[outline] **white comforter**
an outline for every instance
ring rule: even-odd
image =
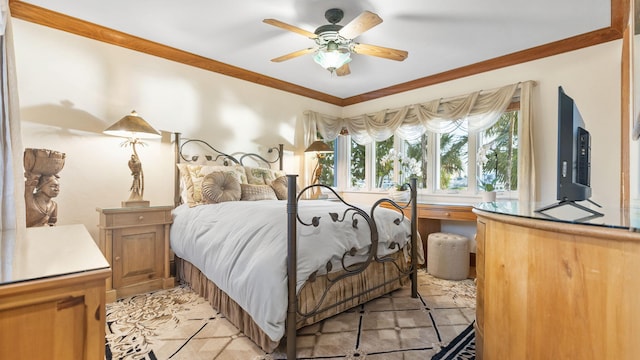
[[[191,208],[184,204],[174,210],[170,236],[172,248],[176,255],[190,262],[197,267],[222,290],[231,297],[246,311],[250,314],[256,323],[272,340],[277,341],[283,337],[287,306],[287,226],[286,201],[267,200],[263,201],[239,201],[199,206]],[[328,213],[335,212],[341,215],[345,208],[343,204],[329,201],[313,200],[300,202],[298,211],[302,220],[310,223],[313,215],[321,216],[319,228],[298,226],[298,257],[297,290],[301,288],[306,279],[316,270],[322,271],[329,260],[336,260],[354,246],[366,253],[370,240],[368,224],[359,216],[358,231],[351,226],[351,221],[333,224]],[[399,213],[389,209],[379,208],[375,213],[379,236],[379,255],[389,254],[388,243],[395,240],[402,247],[410,239],[410,225],[407,218],[399,227],[392,222],[399,217]]]

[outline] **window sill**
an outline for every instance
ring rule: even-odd
[[[419,191],[417,195],[418,203],[436,203],[455,204],[468,205],[482,202],[482,196],[480,193],[475,195],[456,193],[422,193]],[[350,190],[340,191],[336,190],[341,196],[350,197],[361,197],[374,200],[382,197],[386,197],[389,191],[385,190]],[[497,201],[506,200],[517,200],[518,198],[516,193],[498,192],[496,199]]]

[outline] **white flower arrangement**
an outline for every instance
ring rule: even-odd
[[[477,162],[483,170],[489,159],[488,156],[491,150],[491,144],[486,144],[482,146],[477,150]],[[497,179],[497,163],[496,166],[496,177],[489,181],[484,181],[479,176],[477,180],[479,188],[485,191],[489,192],[495,190],[495,186]]]
[[[487,164],[488,160],[488,156],[487,155],[490,149],[490,145],[489,144],[485,144],[478,149],[477,154],[477,162],[483,167]]]

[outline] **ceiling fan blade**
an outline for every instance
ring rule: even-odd
[[[339,68],[336,71],[337,76],[345,76],[350,74],[350,68],[348,63],[346,63]]]
[[[407,51],[395,49],[372,45],[362,44],[357,43],[352,46],[353,52],[357,54],[367,55],[379,57],[388,59],[392,60],[401,61],[405,60],[409,56]]]
[[[288,24],[285,23],[275,19],[264,19],[263,22],[283,29],[289,31],[294,32],[309,38],[314,39],[318,36],[317,35],[313,33],[295,26]]]
[[[336,69],[336,75],[341,76],[343,76],[351,74],[351,68],[349,68],[349,63],[347,63],[343,65]]]
[[[341,36],[347,39],[353,39],[368,30],[379,24],[383,21],[377,14],[367,11],[365,11],[359,15],[342,28],[338,33]]]
[[[274,62],[280,62],[294,58],[300,56],[316,51],[316,48],[306,48],[308,49],[303,49],[275,58],[270,61]]]

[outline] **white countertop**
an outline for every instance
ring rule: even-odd
[[[3,230],[0,240],[0,285],[83,272],[105,268],[109,268],[109,264],[87,230],[83,225],[69,225],[37,227],[27,228],[24,236],[17,238],[15,231],[9,230]]]

